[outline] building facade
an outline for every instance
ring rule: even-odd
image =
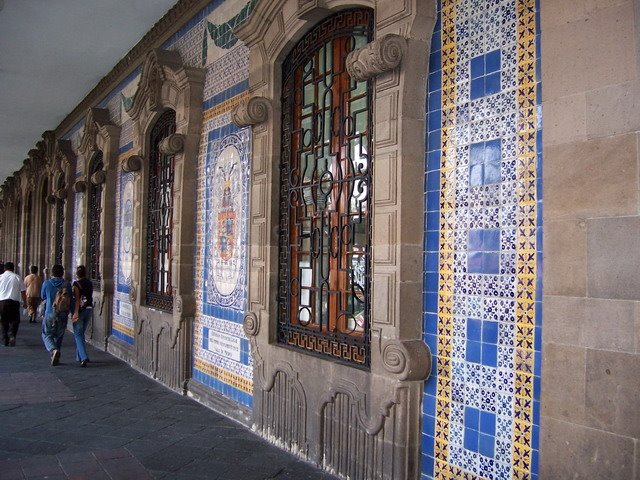
[[[358,479],[475,478],[636,478],[640,471],[639,367],[640,359],[640,174],[637,107],[640,100],[640,5],[632,0],[593,2],[549,0],[180,0],[55,129],[45,132],[20,169],[1,187],[0,256],[24,274],[30,265],[64,264],[68,274],[84,263],[96,292],[90,341],[168,386],[254,428],[261,436],[341,477]]]

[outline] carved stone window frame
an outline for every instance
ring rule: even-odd
[[[134,196],[136,200],[134,208],[133,244],[139,247],[133,257],[131,298],[137,317],[136,331],[140,331],[142,323],[147,320],[155,324],[152,331],[159,333],[160,329],[168,327],[175,341],[185,318],[193,317],[195,309],[195,298],[193,292],[193,257],[195,238],[195,217],[196,193],[194,188],[202,119],[202,108],[205,74],[203,69],[184,65],[179,52],[153,48],[145,57],[139,82],[131,104],[126,110],[133,123],[133,147],[130,154],[141,161],[134,180]],[[146,265],[146,200],[148,196],[149,174],[150,133],[160,116],[169,108],[176,112],[176,133],[162,141],[161,149],[174,155],[174,194],[172,234],[172,277],[173,311],[169,313],[147,307],[144,300],[145,289]],[[130,162],[124,162],[123,167],[126,171]]]
[[[113,292],[113,266],[114,260],[113,251],[115,203],[115,175],[117,170],[120,133],[120,127],[113,124],[110,119],[109,110],[100,108],[89,108],[86,112],[83,133],[80,139],[78,152],[83,174],[81,178],[85,183],[85,187],[90,182],[103,184],[101,203],[102,203],[100,243],[101,247],[100,270],[102,278],[100,291],[106,296],[111,296]],[[85,265],[87,264],[88,240],[88,218],[81,218],[82,232],[82,238],[80,242],[80,257]],[[97,150],[102,152],[103,173],[97,172],[91,176],[91,167]],[[89,195],[85,194],[83,198],[85,217],[89,209]],[[70,267],[75,268],[75,264]]]
[[[384,458],[380,465],[372,466],[367,478],[417,478],[419,474],[420,410],[424,380],[430,371],[431,354],[422,340],[422,309],[424,128],[427,62],[436,15],[435,3],[418,0],[383,1],[365,0],[258,0],[249,20],[234,31],[250,50],[249,103],[240,106],[232,117],[239,124],[252,124],[251,216],[249,230],[250,251],[248,309],[243,326],[251,342],[254,359],[254,421],[257,431],[307,458],[342,475],[360,478],[357,458],[343,458],[356,451],[361,458]],[[366,371],[278,346],[276,339],[277,323],[276,289],[278,285],[279,171],[281,132],[281,64],[294,44],[318,22],[339,10],[364,7],[373,8],[375,17],[374,41],[351,55],[350,75],[373,79],[373,188],[371,370]],[[356,445],[346,445],[326,428],[339,418],[348,418],[346,427],[362,431],[364,440]],[[284,405],[299,412],[292,418],[282,418],[272,413]],[[253,115],[256,106],[262,107]]]
[[[58,139],[55,144],[54,163],[53,168],[54,172],[55,185],[57,186],[59,182],[59,178],[63,177],[65,188],[55,190],[54,194],[59,200],[64,202],[64,213],[63,239],[62,251],[63,249],[62,264],[65,268],[70,268],[72,260],[73,238],[73,223],[75,203],[72,199],[71,188],[75,179],[76,163],[76,154],[73,150],[72,145],[70,140]]]

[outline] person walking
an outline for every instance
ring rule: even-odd
[[[89,360],[86,350],[85,336],[85,332],[92,315],[93,301],[93,287],[91,281],[86,278],[86,267],[83,265],[79,265],[76,270],[76,276],[77,280],[73,283],[73,292],[75,307],[72,319],[73,325],[74,336],[76,347],[76,358],[80,363],[81,367],[86,367]]]
[[[15,346],[20,320],[20,307],[21,299],[24,307],[26,307],[26,296],[25,287],[20,277],[14,273],[14,266],[13,262],[6,262],[4,266],[6,270],[0,276],[0,320],[2,327],[2,335],[5,346]]]
[[[42,283],[42,277],[38,273],[38,267],[34,265],[30,267],[30,273],[24,280],[24,284],[26,288],[27,306],[28,313],[30,318],[29,323],[36,323],[36,312],[41,301],[40,294]]]
[[[63,279],[64,273],[64,266],[57,264],[52,267],[51,271],[52,277],[44,282],[41,289],[41,296],[45,302],[45,312],[42,324],[42,337],[44,345],[51,356],[51,365],[56,366],[59,362],[62,340],[67,326],[69,313],[74,310],[74,300],[71,285]]]

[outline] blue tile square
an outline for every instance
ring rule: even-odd
[[[478,434],[478,453],[487,457],[493,458],[495,454],[495,437],[483,434]]]
[[[430,55],[429,62],[429,72],[433,72],[437,70],[440,70],[442,66],[441,57],[441,50],[435,50],[437,51],[433,51]]]
[[[428,119],[428,128],[429,132],[441,129],[441,110],[435,110],[437,111],[429,112]]]
[[[470,60],[470,68],[471,78],[474,79],[484,76],[485,72],[485,56],[481,55]]]
[[[429,92],[432,92],[440,89],[442,76],[441,75],[441,70],[438,70],[431,73],[430,73],[428,81],[429,83]]]
[[[489,251],[496,252],[500,251],[500,229],[488,229],[483,231],[483,251]]]
[[[427,171],[435,171],[441,168],[440,162],[441,163],[441,150],[436,150],[428,153],[427,156]]]
[[[497,344],[498,338],[498,323],[494,321],[486,320],[482,322],[482,341],[486,343]]]
[[[484,254],[481,252],[470,252],[468,255],[468,263],[467,267],[468,273],[484,273],[484,264],[483,266]]]
[[[470,167],[469,178],[470,186],[478,186],[483,185],[484,181],[484,167],[483,163],[478,165],[471,165]]]
[[[439,238],[438,233],[437,231],[427,231],[426,238],[427,238],[426,247],[427,251],[434,251],[438,249]],[[437,213],[433,212],[432,211],[431,215],[437,215]]]
[[[468,248],[469,252],[476,252],[484,250],[483,245],[484,244],[483,237],[484,230],[478,229],[469,229],[469,235]]]
[[[435,170],[428,172],[427,177],[427,191],[438,191],[439,193],[440,187],[440,170]]]
[[[498,49],[485,54],[485,68],[487,74],[494,72],[501,71],[501,51]]]
[[[480,416],[479,431],[484,434],[488,435],[495,436],[496,419],[496,415],[492,413],[488,412],[481,411]]]
[[[428,136],[428,147],[429,151],[431,151],[441,149],[442,145],[441,144],[441,130],[439,129],[437,130],[431,131]]]
[[[466,428],[478,431],[479,429],[480,415],[480,411],[474,407],[470,407],[466,406],[464,409],[464,424],[465,428]]]
[[[500,175],[500,164],[486,163],[483,169],[483,181],[482,183],[486,185],[500,183],[501,178]]]
[[[437,325],[438,317],[435,312],[429,312],[424,314],[424,325],[425,333],[435,335],[437,334]]]
[[[467,341],[466,352],[466,360],[470,362],[479,363],[481,362],[481,348],[482,344],[479,342],[471,341]]]
[[[466,428],[465,427],[464,434],[464,448],[471,451],[476,452],[478,451],[478,431]]]
[[[429,92],[428,101],[428,108],[429,112],[433,112],[442,108],[442,93],[440,89],[437,89]]]
[[[497,72],[488,75],[485,77],[484,88],[484,95],[490,95],[498,93],[501,91],[501,72]]]
[[[484,96],[485,96],[485,81],[484,77],[482,77],[471,80],[470,92],[470,96],[471,100],[475,100]]]
[[[499,252],[492,253],[494,252],[490,252],[488,253],[483,253],[483,273],[488,274],[492,274],[496,275],[499,274]]]
[[[497,345],[493,344],[487,344],[482,344],[482,364],[486,366],[497,367]]]
[[[496,139],[485,142],[484,147],[484,159],[485,163],[500,163],[501,159],[501,145],[502,143],[500,139]]]
[[[479,143],[475,143],[470,145],[469,154],[469,161],[470,165],[479,165],[485,163],[485,145],[484,141]]]
[[[435,190],[432,190],[427,192],[427,211],[439,211],[440,196],[440,192]]]
[[[482,320],[469,318],[467,321],[467,341],[480,341],[481,339]]]

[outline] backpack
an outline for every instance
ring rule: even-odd
[[[68,285],[65,281],[64,284],[58,288],[53,302],[53,308],[55,312],[68,312],[70,309],[70,296],[68,290]]]

